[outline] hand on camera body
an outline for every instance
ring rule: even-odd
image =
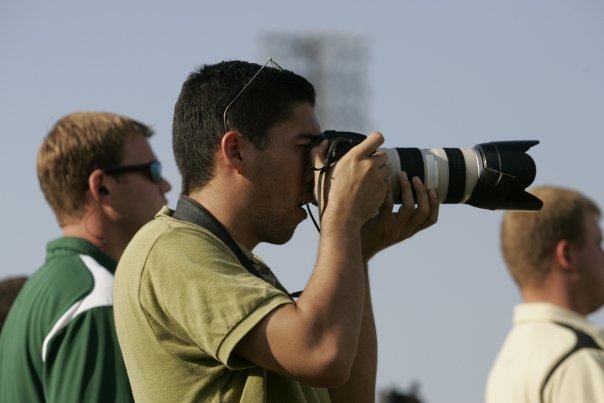
[[[439,206],[436,193],[428,190],[418,177],[409,179],[404,172],[399,176],[402,193],[400,206],[395,212],[387,156],[376,150],[385,140],[380,133],[374,132],[358,145],[354,147],[332,166],[321,183],[321,202],[322,215],[345,220],[357,220],[362,226],[362,241],[363,257],[366,262],[381,250],[398,243],[437,222]],[[313,155],[315,167],[322,167],[328,144],[324,142]],[[319,193],[319,173],[317,173],[315,183],[315,195]],[[414,202],[413,190],[416,194],[417,202]]]
[[[320,181],[321,172],[317,171],[315,178],[315,195],[319,204],[322,221],[334,219],[358,224],[359,228],[373,216],[383,202],[390,187],[387,165],[387,158],[384,153],[375,151],[385,140],[380,133],[374,132],[363,141],[348,152],[339,160],[327,169]],[[324,141],[313,154],[313,161],[316,168],[323,166],[329,142]]]

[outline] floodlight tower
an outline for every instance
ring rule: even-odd
[[[285,69],[293,71],[305,77],[314,85],[317,95],[316,111],[322,128],[366,133],[369,128],[369,117],[368,52],[368,42],[364,36],[358,34],[342,33],[308,33],[298,34],[281,32],[261,33],[260,40],[260,49],[262,58],[271,57]]]

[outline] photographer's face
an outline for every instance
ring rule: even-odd
[[[317,143],[320,131],[314,109],[309,103],[303,103],[294,107],[290,118],[274,125],[268,132],[268,145],[262,150],[256,149],[250,163],[250,179],[254,184],[252,198],[254,208],[250,209],[251,219],[258,242],[265,242],[280,244],[287,242],[292,236],[297,225],[306,218],[305,204],[313,201],[313,184],[314,174],[311,168],[310,151]]]

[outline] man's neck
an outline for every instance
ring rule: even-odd
[[[228,232],[235,241],[251,251],[258,243],[246,235],[249,231],[245,230],[246,216],[250,214],[241,207],[242,198],[232,194],[225,195],[217,192],[209,185],[189,195],[189,197],[204,206],[220,223]]]
[[[105,234],[105,231],[101,231],[93,228],[89,228],[81,222],[76,224],[70,224],[62,227],[62,232],[63,236],[75,237],[84,239],[94,245],[117,262],[125,249],[122,240],[120,240]]]
[[[522,291],[522,298],[523,302],[528,303],[543,302],[552,304],[575,312],[584,316],[588,314],[582,305],[572,294],[568,289],[555,289],[540,287],[526,287]]]

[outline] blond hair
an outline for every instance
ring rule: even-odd
[[[88,178],[92,171],[98,168],[105,169],[118,165],[123,160],[123,149],[126,136],[141,135],[147,138],[154,133],[148,126],[127,117],[112,113],[100,112],[74,112],[60,119],[53,127],[44,139],[39,151],[37,161],[37,175],[42,192],[53,211],[61,227],[74,222],[81,218],[85,210],[85,193],[88,187]]]
[[[529,191],[544,202],[541,210],[534,212],[524,212],[510,211],[505,213],[503,219],[501,227],[501,246],[502,254],[509,271],[516,282],[521,288],[528,284],[534,284],[542,281],[548,271],[548,265],[552,256],[557,243],[563,239],[580,246],[584,243],[584,220],[587,214],[593,214],[600,216],[600,209],[593,201],[580,193],[571,189],[552,186],[542,186]]]

